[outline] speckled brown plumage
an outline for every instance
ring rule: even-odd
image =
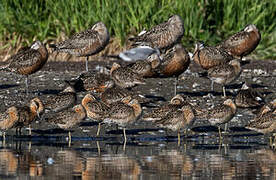
[[[113,63],[110,73],[111,73],[111,76],[116,85],[121,86],[119,87],[125,88],[132,87],[139,84],[145,84],[144,79],[138,74],[133,71],[128,67],[122,67],[117,63]]]
[[[6,112],[2,113],[0,116],[1,117],[0,126],[1,129],[5,130],[13,128],[21,128],[25,126],[29,125],[40,115],[44,112],[44,107],[40,99],[36,98],[35,98],[31,100],[29,106],[13,106],[7,109]]]
[[[128,96],[130,96],[134,99],[136,99],[140,102],[138,103],[144,103],[149,101],[143,96],[139,94],[124,88],[122,88],[118,86],[114,86],[105,90],[101,95],[101,99],[104,103],[108,105],[113,103],[116,102],[120,101],[124,98]]]
[[[264,134],[271,133],[275,132],[276,128],[276,110],[272,111],[270,111],[260,116],[256,116],[256,118],[245,127],[247,128]]]
[[[229,63],[216,66],[208,70],[208,76],[212,82],[212,91],[213,89],[213,82],[215,82],[222,85],[223,87],[223,95],[226,96],[225,89],[225,85],[232,83],[234,81],[240,76],[241,72],[241,66],[239,61],[235,59],[233,61],[232,59]]]
[[[59,112],[55,113],[52,114],[47,117],[46,118],[47,122],[49,122],[53,124],[58,126],[63,129],[70,129],[76,126],[82,122],[85,118],[86,116],[86,112],[83,106],[79,104],[80,105],[76,105],[72,108],[69,108]]]
[[[193,60],[204,69],[208,70],[209,69],[218,65],[224,64],[234,59],[234,58],[225,51],[222,49],[221,49],[214,47],[209,46],[205,46],[203,45],[205,44],[197,42],[199,43],[196,43],[194,52],[193,56]]]
[[[262,96],[258,91],[254,89],[246,83],[244,83],[242,87],[238,92],[237,96],[235,98],[235,102],[237,106],[238,107],[251,108],[261,106],[262,103],[264,102]]]
[[[45,108],[46,109],[52,112],[58,112],[68,108],[72,107],[76,104],[77,98],[75,89],[72,86],[68,85],[67,85],[64,90],[59,93],[55,95],[47,96],[43,101]]]
[[[176,43],[180,41],[184,33],[184,28],[182,19],[177,15],[175,15],[171,17],[165,22],[160,24],[153,27],[149,30],[142,34],[137,36],[138,37],[131,38],[128,40],[134,41],[136,46],[137,45],[147,45],[153,47],[151,48],[163,49],[168,48],[172,46]]]
[[[51,44],[50,47],[59,52],[63,52],[71,54],[77,56],[84,56],[88,58],[90,56],[98,53],[106,47],[106,46],[109,42],[109,34],[108,30],[103,22],[97,22],[90,28],[84,31],[78,33],[74,35],[68,39],[64,41],[60,42],[56,45]],[[86,59],[86,71],[88,71],[88,65],[87,67],[88,59]]]
[[[175,76],[177,77],[184,72],[188,68],[190,63],[190,59],[188,53],[185,49],[181,44],[177,44],[172,47],[172,48],[167,50],[164,54],[161,55],[162,62],[160,66],[157,68],[160,75],[160,76],[167,77],[171,77]]]
[[[104,120],[105,123],[113,123],[117,124],[122,127],[124,127],[134,122],[138,119],[142,112],[142,109],[139,102],[135,99],[128,100],[130,99],[128,98],[126,98],[126,103],[123,98],[122,102],[118,102],[111,104],[110,105],[110,110],[105,119]]]
[[[96,97],[91,94],[87,94],[82,100],[82,104],[84,108],[85,108],[87,113],[87,117],[95,121],[99,122],[103,121],[103,120],[105,116],[109,111],[110,108],[104,103],[101,101],[96,99]]]
[[[47,61],[48,57],[48,52],[45,46],[39,41],[35,41],[30,47],[26,47],[21,49],[14,55],[13,55],[7,60],[8,64],[1,67],[0,69],[6,70],[12,72],[23,75],[29,75],[34,73],[41,69]]]
[[[268,112],[270,112],[276,110],[276,99],[273,100],[263,105],[261,108],[256,111],[258,112],[255,112],[258,117],[259,115],[259,117]]]
[[[91,91],[102,92],[107,88],[112,87],[114,84],[114,82],[111,78],[109,74],[106,74],[97,72],[89,71],[90,72],[85,72],[81,74],[74,80],[71,81],[74,83],[74,88],[78,91]]]
[[[143,120],[148,121],[156,121],[161,119],[171,112],[172,111],[174,111],[180,109],[183,105],[187,105],[188,104],[186,100],[182,95],[178,94],[172,98],[169,103],[166,104],[158,108],[151,110],[152,111],[143,115]]]
[[[235,103],[230,99],[226,99],[223,104],[216,105],[216,106],[211,109],[207,110],[206,108],[205,113],[202,113],[203,118],[204,118],[209,121],[211,125],[218,125],[223,124],[228,122],[235,116],[236,112],[237,109]]]
[[[259,43],[261,39],[261,35],[259,31],[255,25],[249,24],[251,25],[248,25],[241,31],[235,34],[234,34],[218,45],[216,46],[219,48],[221,48],[225,50],[230,54],[234,56],[242,57],[247,55],[251,53],[257,46]]]
[[[160,60],[157,54],[152,54],[145,60],[139,60],[134,63],[132,63],[126,66],[129,68],[133,71],[139,75],[143,77],[151,77],[156,74],[155,70],[159,67],[160,63]]]

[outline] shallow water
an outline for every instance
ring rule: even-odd
[[[32,141],[15,139],[1,144],[0,155],[0,175],[1,179],[102,179],[275,179],[276,159],[276,152],[269,147],[265,140],[263,144],[257,143],[255,137],[253,143],[250,138],[240,141],[230,140],[226,137],[221,144],[210,143],[207,139],[211,137],[184,140],[179,147],[177,144],[176,139],[171,142],[165,141],[134,141],[127,143],[124,151],[124,146],[121,142],[116,140],[110,141],[89,141],[73,138],[73,142],[70,148],[66,141],[57,141],[49,139],[46,141],[41,141],[35,136]]]
[[[94,137],[97,127],[96,123],[85,121],[80,127],[74,128],[72,133],[73,137],[70,148],[67,139],[67,132],[42,122],[32,124],[33,132],[32,136],[28,136],[27,130],[23,129],[23,136],[15,136],[13,129],[7,132],[6,142],[0,137],[0,179],[92,179],[276,179],[276,152],[269,145],[268,137],[243,128],[255,115],[248,109],[238,109],[237,115],[230,121],[228,133],[224,133],[223,140],[219,141],[217,128],[203,122],[196,122],[192,128],[194,133],[189,132],[186,138],[183,134],[181,145],[177,146],[177,137],[176,133],[164,131],[155,127],[154,125],[140,122],[129,127],[127,131],[128,142],[124,145],[121,130],[114,130],[116,127],[103,126],[100,137]],[[27,99],[25,94],[24,77],[7,73],[0,72],[0,101],[0,108],[1,112],[11,105],[25,104],[31,97],[58,93],[63,87],[63,80],[69,80],[76,77],[84,67],[84,63],[50,63],[46,64],[45,69],[30,76],[30,87],[31,95]],[[235,95],[244,80],[248,80],[265,94],[267,100],[275,98],[276,82],[276,63],[272,61],[255,61],[245,66],[243,73],[238,80],[227,88],[227,94],[230,98]],[[190,96],[192,101],[204,107],[221,102],[221,86],[215,85],[215,92],[210,92],[210,81],[198,76],[196,72],[203,70],[193,67],[180,78],[178,93]],[[156,100],[156,104],[162,104],[173,96],[174,86],[174,78],[166,79],[147,79],[147,84],[135,87],[134,90],[143,94],[148,97]],[[78,102],[87,93],[82,91],[78,96]],[[148,111],[151,106],[142,109]],[[89,64],[93,67],[99,63]]]

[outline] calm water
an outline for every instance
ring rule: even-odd
[[[116,140],[107,142],[105,141],[94,141],[74,140],[70,148],[66,141],[31,141],[23,140],[9,141],[4,144],[0,144],[0,179],[81,179],[275,179],[276,175],[276,152],[269,147],[267,143],[267,139],[262,136],[245,138],[241,137],[235,138],[225,138],[220,146],[212,138],[216,137],[190,139],[184,142],[178,147],[175,138],[172,142],[164,141],[133,141],[128,143],[123,151],[123,144]]]

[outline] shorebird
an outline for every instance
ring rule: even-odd
[[[107,124],[114,123],[118,125],[118,126],[123,127],[124,141],[124,146],[127,140],[127,139],[125,130],[127,125],[128,125],[135,122],[140,116],[142,112],[142,109],[140,103],[135,99],[131,99],[131,97],[129,96],[125,98],[120,102],[117,102],[110,105],[110,110],[107,114],[105,120],[104,118],[104,123],[109,123]]]
[[[276,110],[276,99],[273,100],[265,104],[259,109],[258,108],[257,112],[255,112],[257,116],[258,117],[259,117],[268,112],[270,112]]]
[[[188,69],[190,62],[190,58],[187,51],[185,49],[181,44],[177,44],[172,47],[172,48],[167,50],[164,54],[161,55],[162,62],[158,68],[157,69],[159,76],[164,77],[175,77],[175,96],[176,94],[176,90],[178,83],[178,78],[180,74],[181,74]]]
[[[144,60],[137,60],[137,61],[126,66],[126,67],[131,69],[132,71],[136,73],[142,77],[151,77],[155,75],[156,74],[155,70],[159,67],[160,63],[161,63],[160,60],[159,56],[156,54],[152,54]]]
[[[128,96],[131,96],[132,99],[136,99],[140,102],[138,103],[144,103],[149,101],[142,95],[134,92],[127,89],[125,89],[115,85],[115,86],[108,88],[101,94],[101,99],[104,103],[108,105],[122,100],[124,98]]]
[[[87,113],[87,117],[93,120],[98,122],[99,123],[98,126],[97,134],[95,135],[99,136],[100,132],[101,124],[104,119],[105,115],[108,113],[110,108],[104,103],[103,102],[96,99],[96,97],[91,94],[87,94],[82,100],[82,105],[85,109]]]
[[[76,105],[72,108],[66,109],[62,111],[52,114],[47,117],[46,118],[47,122],[49,122],[55,125],[59,126],[59,128],[65,129],[69,129],[68,135],[69,139],[69,146],[71,146],[71,133],[70,129],[78,125],[84,120],[86,116],[86,112],[83,106],[79,104],[77,105]]]
[[[226,97],[225,89],[225,85],[232,83],[234,81],[240,76],[241,72],[241,66],[239,60],[235,59],[233,61],[232,59],[229,63],[216,66],[208,70],[208,76],[211,81],[212,81],[211,88],[213,91],[213,83],[215,82],[222,85],[223,87],[223,96]]]
[[[235,98],[235,102],[238,108],[239,107],[249,108],[256,107],[261,106],[261,105],[264,101],[261,94],[257,91],[255,90],[245,82]]]
[[[48,57],[48,52],[45,46],[39,41],[35,41],[30,47],[25,47],[20,49],[17,53],[13,55],[7,60],[7,64],[0,67],[0,70],[3,70],[23,75],[27,76],[26,77],[25,83],[26,85],[26,92],[28,95],[28,76],[40,70],[44,65],[47,61]]]
[[[180,131],[181,129],[185,129],[185,130],[193,124],[195,115],[194,114],[192,107],[189,105],[184,105],[179,109],[175,109],[171,111],[165,116],[159,120],[155,121],[156,124],[161,127],[170,129],[170,130],[179,132],[178,133],[178,145],[180,145]]]
[[[90,28],[84,31],[78,33],[74,35],[68,39],[57,44],[50,44],[50,47],[54,49],[55,51],[68,53],[74,55],[78,57],[86,57],[86,71],[88,71],[88,62],[89,56],[95,55],[96,54],[103,50],[109,42],[109,34],[108,30],[103,22],[97,22]]]
[[[247,25],[244,29],[239,32],[235,34],[234,34],[224,41],[217,45],[218,48],[221,48],[228,52],[230,54],[234,56],[240,57],[241,60],[242,58],[242,57],[247,55],[251,53],[256,48],[259,43],[261,39],[261,35],[259,31],[255,25],[251,24],[249,25]]]
[[[45,109],[45,110],[49,110],[51,112],[57,112],[61,111],[70,107],[72,107],[76,104],[77,98],[76,92],[74,88],[67,82],[65,83],[67,84],[65,88],[65,89],[56,95],[47,96],[43,102]]]
[[[218,126],[219,134],[221,140],[221,133],[220,126],[218,125],[225,124],[225,132],[227,128],[227,123],[235,116],[237,108],[236,107],[235,103],[230,99],[226,99],[223,103],[216,106],[211,109],[207,110],[208,109],[204,110],[205,112],[206,113],[201,113],[201,117],[196,117],[200,119],[205,119],[209,121],[211,125],[215,125]]]
[[[251,130],[259,132],[264,134],[273,133],[276,131],[276,112],[275,108],[274,111],[271,111],[267,105],[266,107],[267,109],[264,108],[263,110],[266,111],[261,115],[257,115],[254,120],[247,125],[246,128]],[[271,137],[270,138],[270,145],[273,145]],[[273,134],[274,138],[274,143],[276,139],[275,134]]]
[[[74,85],[73,85],[76,90],[79,91],[89,91],[104,92],[105,89],[113,86],[114,85],[114,81],[111,78],[109,74],[102,73],[89,71],[90,72],[85,72],[80,74],[76,79],[71,81]]]
[[[136,73],[128,67],[122,67],[117,63],[114,62],[110,71],[110,74],[112,78],[116,85],[117,85],[123,88],[127,88],[132,87],[138,84],[145,84],[145,82],[143,78],[138,74]]]
[[[150,112],[146,114],[144,114],[142,119],[145,121],[155,121],[160,120],[168,114],[173,111],[180,109],[183,105],[187,105],[187,101],[186,100],[182,95],[178,94],[172,98],[169,103],[166,104],[160,107],[154,109]]]
[[[29,125],[29,135],[31,135],[31,130],[30,126],[32,122],[44,112],[44,107],[40,99],[36,98],[35,98],[30,101],[30,102],[29,106],[13,106],[9,108],[3,113],[0,114],[0,129],[4,130],[4,131],[9,129],[16,128],[16,132],[22,133],[21,132],[21,128],[25,126]],[[5,137],[5,131],[4,133],[4,139]]]
[[[165,22],[155,26],[150,29],[151,30],[141,32],[138,36],[129,39],[130,41],[134,41],[134,45],[146,45],[158,50],[166,49],[171,47],[175,44],[180,41],[184,34],[184,27],[183,22],[180,16],[176,15],[173,15]]]
[[[195,45],[195,49],[192,58],[194,61],[204,69],[207,70],[218,65],[221,65],[227,63],[232,60],[235,59],[225,51],[222,49],[210,46],[205,46],[204,43],[200,42],[197,42]]]

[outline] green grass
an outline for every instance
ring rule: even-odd
[[[45,42],[55,40],[65,36],[69,36],[75,33],[86,29],[97,21],[103,21],[107,26],[112,36],[118,38],[123,46],[129,35],[136,34],[145,28],[147,29],[166,20],[173,14],[178,14],[183,18],[185,30],[183,43],[189,50],[193,49],[194,42],[198,40],[204,41],[211,45],[213,45],[232,34],[240,30],[247,24],[255,24],[259,29],[262,35],[262,39],[260,44],[254,54],[256,57],[264,59],[276,59],[276,1],[266,0],[224,0],[155,0],[151,1],[137,0],[67,0],[60,1],[53,0],[3,0],[0,4],[0,39],[6,45],[1,48],[2,50],[8,46],[16,47],[17,46],[30,44],[35,38]]]

